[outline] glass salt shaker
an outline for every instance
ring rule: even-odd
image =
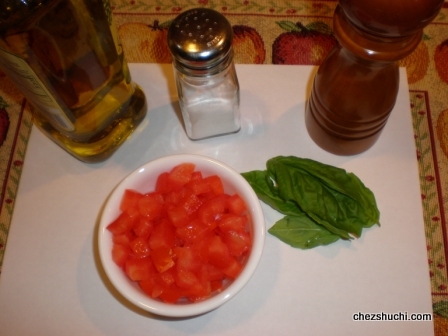
[[[171,24],[168,33],[168,44],[171,51],[179,101],[187,134],[190,139],[195,140],[237,132],[240,128],[240,117],[239,106],[240,100],[239,85],[233,59],[233,51],[232,44],[233,32],[230,24],[224,16],[216,11],[204,8],[199,8],[186,11],[180,14]]]

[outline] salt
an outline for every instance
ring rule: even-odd
[[[215,76],[216,78],[207,78],[206,83],[204,79],[190,79],[180,78],[182,89],[182,96],[179,100],[185,125],[186,133],[190,139],[196,140],[214,136],[237,132],[240,128],[239,97],[238,87],[236,86],[231,73],[235,71],[233,66],[225,72]]]
[[[233,32],[229,23],[222,14],[210,9],[201,8],[187,11],[179,15],[170,26],[168,33],[168,42],[173,58],[173,63],[178,95],[186,132],[190,139],[195,140],[236,132],[240,130],[239,91],[239,85],[233,61],[232,36]],[[189,24],[192,20],[196,22],[194,26]]]

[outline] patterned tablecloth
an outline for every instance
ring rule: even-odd
[[[226,15],[233,27],[236,63],[257,64],[312,64],[319,65],[334,42],[332,31],[332,16],[338,1],[332,0],[298,0],[294,1],[246,0],[111,0],[112,9],[128,62],[169,63],[171,59],[166,44],[167,26],[180,12],[195,7],[210,7]],[[448,2],[446,2],[438,16],[424,30],[423,39],[415,51],[400,63],[407,71],[410,88],[410,100],[415,136],[416,152],[420,173],[421,193],[427,243],[429,274],[431,281],[436,335],[448,335],[448,228],[447,224],[448,214]],[[0,270],[5,249],[23,164],[27,161],[25,154],[32,123],[32,119],[26,101],[0,69]],[[294,46],[301,44],[303,48],[299,53],[294,52]]]

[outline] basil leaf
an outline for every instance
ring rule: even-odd
[[[288,215],[297,215],[303,213],[298,206],[294,203],[285,201],[273,193],[272,181],[269,178],[266,171],[261,171],[258,170],[240,174],[247,180],[257,195],[259,199],[276,210],[283,214]]]
[[[274,224],[268,231],[271,234],[292,247],[304,249],[310,249],[316,247],[330,244],[340,239],[338,235],[333,234],[322,226],[316,223],[309,217],[303,213],[301,215],[293,216],[286,216]]]
[[[374,195],[371,190],[367,188],[357,176],[352,173],[348,173],[343,169],[328,165],[313,160],[290,156],[286,157],[278,156],[267,161],[267,171],[253,171],[242,174],[252,187],[261,200],[283,214],[288,215],[284,219],[280,220],[268,231],[292,246],[303,248],[309,248],[320,245],[325,245],[340,239],[350,239],[361,236],[363,228],[367,228],[379,223],[379,213]]]
[[[345,239],[349,239],[351,235],[358,237],[362,234],[362,227],[370,227],[379,222],[379,213],[373,193],[353,174],[349,174],[344,170],[309,159],[305,159],[294,157],[284,157],[280,156],[268,160],[267,165],[268,174],[274,179],[278,194],[284,201],[297,203],[304,212],[331,232]]]
[[[334,190],[335,195],[340,194],[346,197],[351,198],[363,208],[366,216],[370,218],[364,226],[365,227],[370,227],[374,224],[378,223],[379,219],[379,214],[374,195],[371,190],[367,188],[357,176],[352,173],[348,173],[343,169],[328,165],[309,159],[293,157],[276,157],[274,160],[309,174],[321,182],[321,183]]]

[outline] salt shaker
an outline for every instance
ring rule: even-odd
[[[237,132],[240,128],[240,113],[239,109],[240,101],[239,84],[233,60],[233,51],[232,44],[233,32],[230,24],[224,16],[218,12],[207,8],[199,8],[186,11],[180,14],[171,24],[168,33],[168,43],[172,56],[178,96],[187,135],[190,139],[195,140]]]

